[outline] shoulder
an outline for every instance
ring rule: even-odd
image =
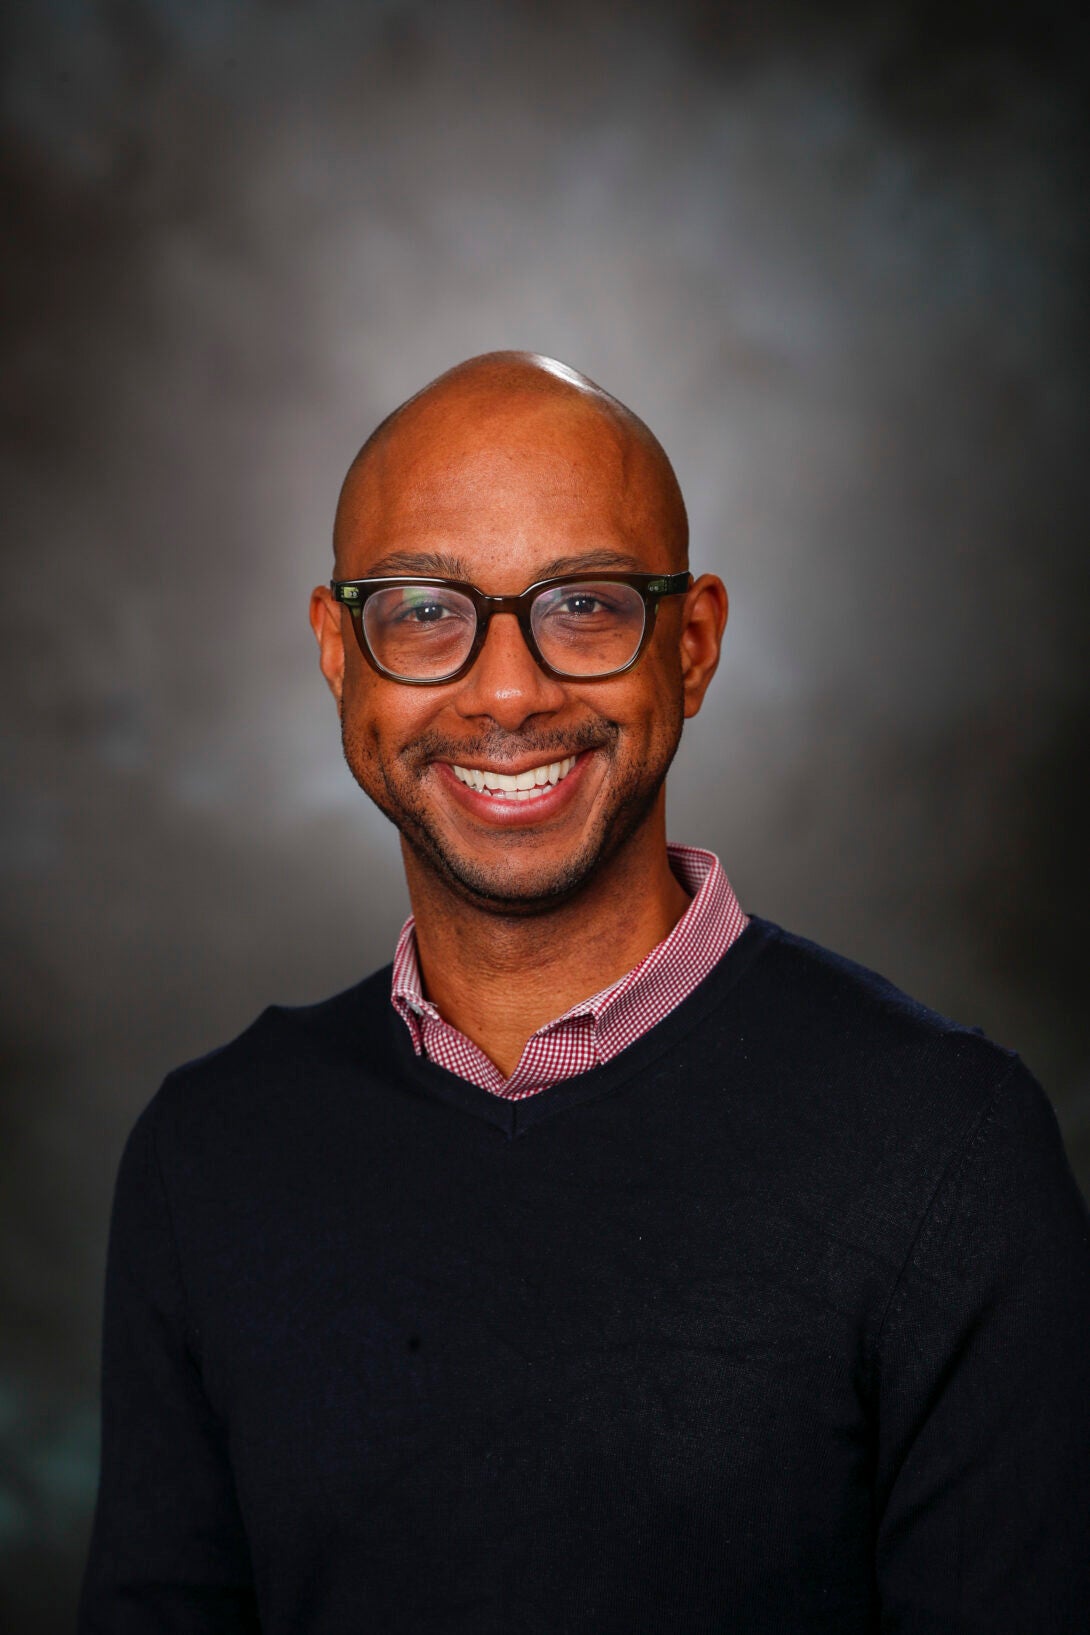
[[[999,1255],[999,1247],[1042,1242],[1086,1268],[1087,1217],[1050,1100],[1018,1054],[925,1005],[882,976],[825,948],[761,922],[769,940],[750,974],[742,1016],[747,1059],[757,1064],[747,1108],[755,1145],[772,1152],[776,1175],[793,1207],[802,1204],[817,1218],[836,1218],[840,1237],[865,1243],[890,1267],[901,1267],[910,1251],[926,1266],[953,1250],[961,1221],[968,1254]]]
[[[773,1005],[778,1027],[787,1030],[788,1038],[802,1046],[842,1052],[847,1059],[862,1058],[872,1051],[959,1060],[988,1079],[1003,1075],[1016,1060],[1014,1052],[988,1038],[980,1028],[951,1019],[903,990],[883,975],[821,945],[766,922],[760,922],[768,933],[765,956],[758,965],[759,978],[775,996]]]
[[[191,1138],[201,1142],[222,1142],[234,1132],[251,1132],[256,1124],[268,1122],[287,1103],[293,1107],[310,1098],[316,1085],[325,1085],[375,1059],[387,1032],[391,967],[385,966],[357,984],[322,1001],[304,1006],[271,1005],[234,1039],[172,1070],[141,1115],[137,1127],[147,1129],[149,1139],[164,1143]]]
[[[747,1025],[763,1038],[765,1059],[775,1061],[788,1098],[805,1098],[807,1114],[820,1120],[829,1131],[850,1129],[855,1136],[870,1134],[875,1151],[899,1152],[902,1162],[928,1153],[932,1162],[951,1154],[996,1107],[1011,1104],[1013,1118],[1052,1118],[1047,1100],[1016,1052],[986,1037],[980,1029],[952,1020],[908,994],[884,976],[811,941],[761,921],[769,936],[763,954],[752,971]]]

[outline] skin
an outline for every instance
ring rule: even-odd
[[[703,574],[685,596],[662,600],[653,636],[634,668],[616,678],[558,682],[536,666],[513,615],[496,615],[474,667],[460,681],[410,688],[376,674],[358,649],[349,615],[322,585],[312,592],[310,611],[323,673],[339,709],[346,760],[361,787],[399,828],[425,990],[445,1018],[477,1043],[506,1076],[514,1071],[526,1041],[540,1026],[627,972],[670,932],[690,901],[668,865],[664,781],[686,718],[697,714],[718,661],[728,602],[720,579]],[[586,566],[669,573],[686,566],[687,525],[677,481],[659,444],[633,414],[575,371],[532,354],[502,353],[471,360],[435,381],[383,423],[354,461],[341,493],[334,533],[337,577],[414,572],[463,579],[492,594],[514,594],[539,579]],[[515,772],[578,754],[577,767],[538,808],[475,796],[453,777],[451,765]]]

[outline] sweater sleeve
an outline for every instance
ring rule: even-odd
[[[1021,1062],[1015,1063],[943,1179],[890,1302],[878,1350],[877,1573],[883,1632],[920,1635],[1046,1631],[1051,1635],[1082,1635],[1090,1626],[1090,1239],[1086,1207],[1071,1173],[1052,1108]]]
[[[189,1342],[185,1298],[168,1206],[155,1147],[154,1103],[133,1129],[121,1162],[114,1201],[107,1267],[103,1357],[102,1461],[96,1517],[80,1603],[79,1635],[148,1635],[169,1630],[174,1635],[238,1635],[259,1630],[246,1543],[221,1427],[208,1404]]]

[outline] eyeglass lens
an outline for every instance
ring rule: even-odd
[[[623,668],[636,655],[644,629],[645,607],[642,595],[632,586],[605,581],[546,587],[531,602],[531,627],[542,658],[553,669],[571,676],[593,677]],[[363,624],[368,643],[377,663],[391,674],[413,680],[439,679],[455,672],[465,661],[474,642],[477,625],[475,605],[466,595],[448,587],[403,585],[376,591],[363,606]]]

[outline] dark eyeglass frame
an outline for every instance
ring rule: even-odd
[[[336,600],[349,610],[359,648],[371,667],[383,677],[410,686],[446,685],[463,677],[471,669],[485,641],[491,619],[497,612],[516,615],[523,638],[536,663],[548,676],[563,681],[597,680],[622,674],[637,663],[654,629],[659,600],[667,596],[684,594],[694,582],[689,571],[669,575],[603,570],[587,570],[537,581],[517,595],[491,596],[469,583],[437,577],[401,576],[330,581],[330,588]],[[644,602],[644,626],[637,649],[627,663],[610,671],[586,675],[559,670],[543,659],[531,625],[531,606],[538,596],[547,590],[586,583],[620,583],[637,590]],[[439,677],[407,678],[385,668],[371,651],[364,626],[363,611],[367,599],[378,591],[399,587],[431,587],[459,592],[473,604],[476,616],[476,633],[465,660],[454,670]]]

